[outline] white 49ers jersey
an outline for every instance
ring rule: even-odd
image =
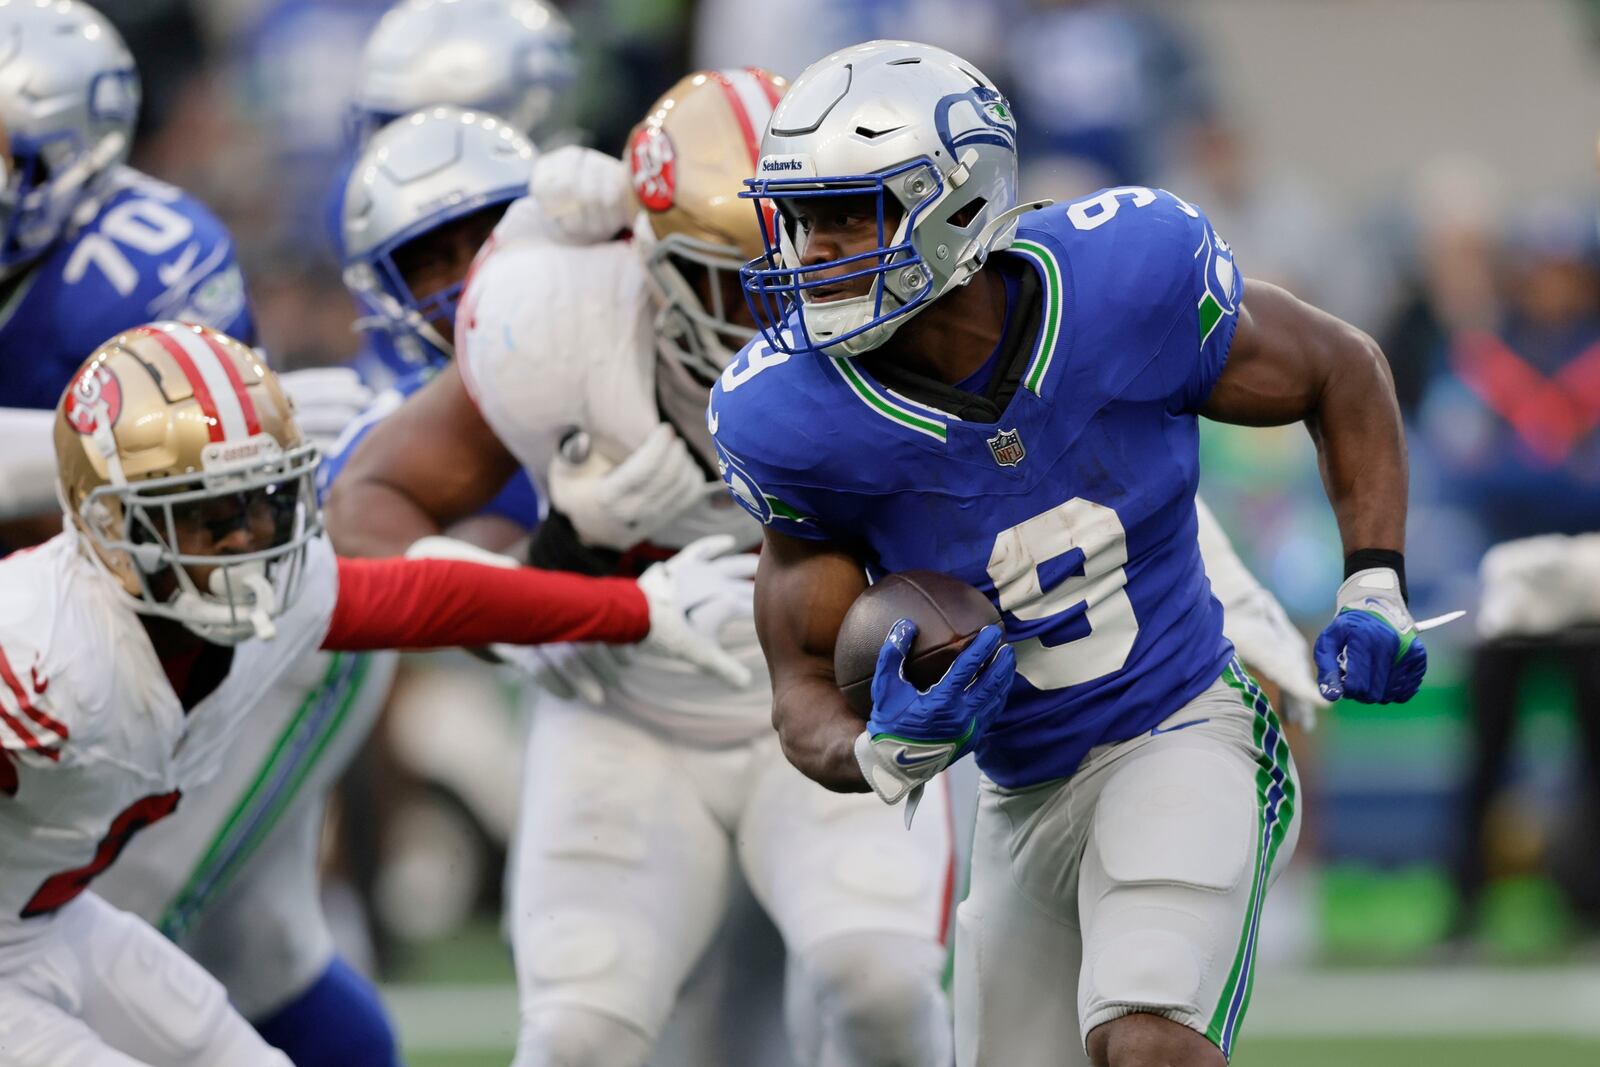
[[[298,600],[277,620],[277,636],[271,641],[250,640],[236,647],[226,678],[204,699],[185,713],[139,620],[121,589],[80,551],[76,534],[70,529],[36,549],[0,561],[0,944],[29,937],[27,919],[50,914],[82,892],[117,856],[135,832],[181,808],[183,792],[214,776],[244,717],[276,678],[322,641],[331,619],[338,584],[332,548],[323,537],[310,542]]]
[[[538,204],[529,198],[513,204],[496,230],[492,248],[475,265],[458,320],[457,364],[486,422],[532,477],[547,500],[549,464],[565,438],[579,430],[588,434],[593,449],[615,463],[629,456],[666,417],[658,400],[659,367],[647,273],[634,246],[624,240],[581,246],[555,243],[542,232]],[[769,729],[770,691],[751,613],[742,613],[719,629],[722,643],[751,668],[758,682],[738,692],[705,675],[642,653],[630,654],[627,668],[608,682],[608,696],[621,710],[669,729],[678,736],[718,744],[742,740]],[[717,492],[651,538],[658,546],[675,549],[707,534],[730,533],[742,549],[761,541],[761,528],[724,492]],[[714,458],[703,425],[703,400],[688,417],[670,420],[707,463],[707,482],[715,478]]]

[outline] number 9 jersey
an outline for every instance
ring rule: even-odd
[[[1196,209],[1167,192],[1127,186],[1024,215],[1014,242],[987,264],[1007,281],[1007,319],[992,379],[982,393],[966,392],[916,375],[881,358],[779,353],[758,337],[730,364],[713,391],[708,416],[725,480],[740,503],[770,528],[788,536],[831,542],[856,555],[874,576],[916,568],[936,569],[972,584],[996,601],[1019,665],[1008,704],[976,749],[978,765],[1001,787],[1019,787],[1071,775],[1091,747],[1147,732],[1217,680],[1232,653],[1197,545],[1198,410],[1223,370],[1243,288],[1229,249]]]
[[[70,379],[86,357],[112,335],[145,322],[168,319],[209,325],[250,345],[255,343],[255,330],[230,236],[221,223],[199,202],[180,190],[122,166],[111,174],[100,202],[81,209],[89,218],[70,228],[43,256],[0,287],[0,386],[0,406],[53,409]]]

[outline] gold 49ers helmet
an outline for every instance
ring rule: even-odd
[[[302,437],[289,402],[276,377],[251,348],[209,327],[160,321],[123,332],[101,345],[79,370],[58,403],[54,434],[61,501],[89,553],[133,598],[135,611],[174,619],[209,641],[231,645],[252,636],[272,637],[274,617],[288,608],[298,591],[306,545],[321,530],[313,480],[318,455]]]
[[[743,181],[755,173],[762,133],[787,83],[766,71],[753,68],[698,71],[674,84],[630,133],[626,154],[637,211],[634,234],[656,289],[660,309],[656,332],[665,353],[679,361],[704,385],[709,385],[754,332],[753,328],[737,324],[730,317],[744,301],[737,282],[740,267],[765,251],[755,216],[739,197]],[[697,275],[702,269],[703,302],[684,268]]]

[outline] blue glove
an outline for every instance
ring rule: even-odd
[[[1319,636],[1313,649],[1321,694],[1330,701],[1347,698],[1366,704],[1406,702],[1418,691],[1427,667],[1426,650],[1399,590],[1398,575],[1388,568],[1375,568],[1354,573],[1341,585],[1336,601],[1336,616]]]
[[[879,656],[872,686],[873,710],[865,729],[855,742],[855,755],[868,783],[885,803],[895,804],[972,749],[1004,705],[1015,674],[1015,655],[997,624],[983,627],[936,684],[922,692],[904,677],[903,666],[918,630],[913,622],[902,618],[892,627]]]

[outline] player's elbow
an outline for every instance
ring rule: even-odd
[[[843,698],[831,684],[818,681],[811,685],[787,688],[774,685],[772,721],[785,757],[803,774],[830,791],[849,793],[865,792],[869,789],[854,756],[854,739],[861,725],[837,714]]]
[[[1329,368],[1329,383],[1335,389],[1361,393],[1369,403],[1384,398],[1392,403],[1395,393],[1392,373],[1388,360],[1377,341],[1367,332],[1339,320],[1338,328],[1328,340],[1326,360]]]

